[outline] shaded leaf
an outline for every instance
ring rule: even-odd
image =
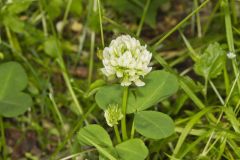
[[[22,21],[16,16],[9,15],[5,15],[3,19],[3,21],[4,25],[8,27],[13,31],[17,33],[25,33],[25,23]]]
[[[73,0],[70,8],[70,12],[76,15],[77,16],[81,16],[82,12],[82,8],[83,10],[82,5],[82,0]]]
[[[54,58],[61,54],[61,49],[59,47],[57,38],[53,37],[50,37],[46,39],[44,43],[44,50],[46,54]]]
[[[59,16],[60,16],[61,12],[62,14],[62,9],[64,9],[64,1],[62,0],[52,0],[50,1],[49,1],[47,5],[45,10],[48,12],[49,17],[53,20]]]

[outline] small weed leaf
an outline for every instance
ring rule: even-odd
[[[26,87],[27,85],[28,79],[26,74],[24,70],[21,65],[15,62],[8,62],[0,65],[0,115],[4,116],[5,117],[14,117],[19,115],[23,113],[32,105],[32,101],[31,96],[27,94],[22,92]]]
[[[212,43],[214,44],[210,44],[204,52],[200,57],[200,58],[196,63],[194,67],[194,71],[199,75],[204,77],[206,79],[216,78],[219,74],[220,75],[225,63],[226,57],[225,51],[224,51],[218,43]]]
[[[138,132],[144,136],[148,138],[156,139],[160,139],[165,138],[169,136],[174,133],[174,123],[172,119],[167,115],[163,113],[154,111],[143,111],[135,113],[134,122],[137,133]]]

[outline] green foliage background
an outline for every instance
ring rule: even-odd
[[[239,17],[239,1],[231,0],[202,1],[198,0],[188,1],[150,0],[38,0],[0,0],[0,126],[1,130],[0,151],[0,159],[60,159],[78,157],[94,160],[99,158],[103,159],[110,158],[97,152],[99,145],[108,153],[115,154],[122,153],[122,160],[129,156],[144,158],[151,160],[172,159],[212,159],[216,160],[225,159],[235,160],[240,158],[240,124],[239,120],[240,100],[239,61],[240,36]],[[175,125],[174,134],[164,139],[158,139],[159,134],[145,132],[141,123],[136,124],[137,133],[135,138],[118,145],[112,128],[108,127],[103,116],[104,100],[101,96],[115,96],[118,103],[121,92],[118,85],[113,88],[105,87],[115,81],[108,81],[99,70],[102,66],[101,59],[101,53],[104,47],[109,45],[111,40],[122,34],[128,34],[140,40],[142,44],[147,44],[148,48],[153,54],[153,59],[151,64],[155,70],[161,70],[162,74],[169,73],[177,79],[172,82],[167,79],[173,90],[166,88],[170,93],[162,92],[161,88],[143,88],[136,91],[132,90],[129,96],[134,96],[135,93],[150,94],[152,90],[159,89],[149,105],[141,106],[148,111],[139,111],[134,118],[132,113],[138,109],[128,110],[128,130],[133,119],[144,121],[141,115],[151,113],[156,114],[161,112],[170,116],[174,122],[168,122]],[[99,135],[99,140],[104,140],[105,146],[95,141],[93,145],[89,136],[87,127],[91,127],[103,135]],[[158,118],[152,123],[145,122],[149,128],[157,129],[155,124],[162,125]],[[236,58],[230,59],[226,56],[230,52],[236,54]],[[130,152],[136,148],[143,152],[139,155]],[[79,146],[79,141],[94,147]],[[105,92],[101,94],[101,87],[106,88]],[[154,81],[154,86],[159,86],[158,81]],[[149,76],[155,74],[160,71],[153,71]],[[159,74],[159,79],[166,77]],[[134,103],[144,103],[140,100]],[[5,103],[12,102],[11,106]],[[94,126],[100,124],[101,128]],[[77,134],[79,130],[84,133]],[[142,142],[147,146],[148,152]],[[173,89],[178,86],[179,90]],[[103,128],[108,131],[101,131]]]

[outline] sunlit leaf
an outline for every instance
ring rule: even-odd
[[[137,133],[138,132],[144,136],[149,138],[156,139],[160,139],[165,138],[169,136],[174,133],[174,123],[172,119],[167,115],[163,113],[154,111],[141,111],[136,113],[135,112],[134,122]]]
[[[120,159],[123,160],[143,160],[147,157],[148,153],[148,150],[144,143],[141,139],[132,139],[128,140],[119,144],[116,146],[116,150],[118,154]]]
[[[133,100],[130,96],[128,100],[130,105],[129,107],[128,105],[127,111],[128,113],[132,113],[132,112],[144,110],[156,104],[166,98],[174,94],[178,89],[178,82],[176,77],[170,73],[163,70],[156,70],[158,71],[154,71],[149,74],[144,78],[144,83],[145,81],[146,85],[142,87],[138,87],[137,89],[133,91],[135,93],[133,93],[135,97]]]

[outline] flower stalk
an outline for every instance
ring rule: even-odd
[[[123,97],[122,104],[122,111],[123,117],[121,121],[122,136],[124,141],[128,139],[126,125],[126,117],[127,105],[128,91],[128,87],[124,87]]]
[[[114,125],[114,129],[117,140],[118,143],[121,143],[121,139],[120,134],[118,128],[118,126],[116,125]]]

